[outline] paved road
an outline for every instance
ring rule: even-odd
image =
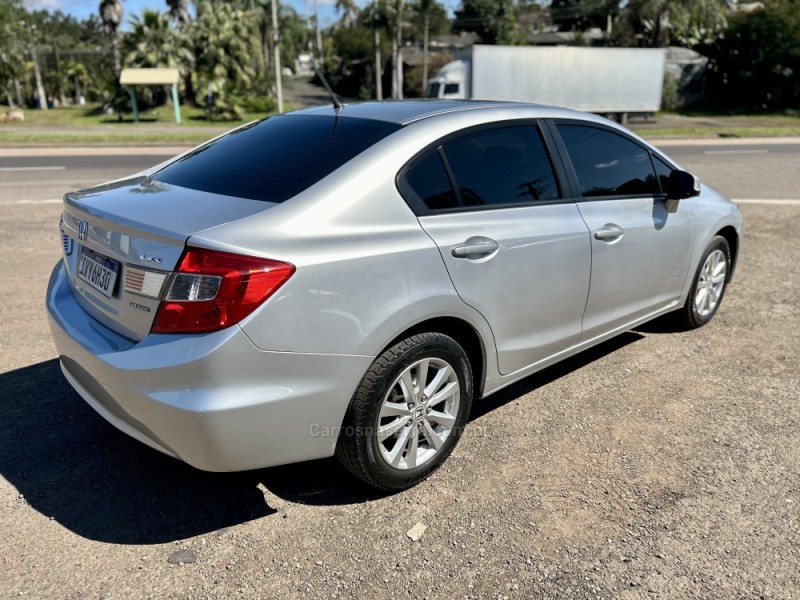
[[[735,199],[800,199],[800,141],[786,142],[779,140],[754,142],[713,140],[708,142],[665,141],[662,145],[664,150],[683,166],[699,175],[702,180]],[[121,154],[125,149],[42,150],[27,156],[13,156],[13,150],[7,150],[0,154],[0,203],[57,200],[66,192],[132,174],[166,160],[178,152],[181,148],[170,148],[162,152],[157,148],[131,150],[129,154]]]

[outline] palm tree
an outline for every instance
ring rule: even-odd
[[[91,81],[88,70],[85,64],[72,60],[66,60],[63,67],[65,77],[72,80],[74,87],[74,94],[75,102],[78,102],[80,98],[83,94],[84,86]]]
[[[402,99],[402,72],[401,55],[400,50],[402,46],[402,32],[405,4],[405,0],[394,0],[393,5],[393,13],[391,21],[392,29],[392,91],[391,95],[393,99]]]
[[[11,90],[12,82],[16,90],[18,104],[22,105],[22,99],[20,91],[19,79],[25,71],[24,56],[24,31],[21,26],[21,21],[23,13],[20,3],[1,3],[0,8],[0,85],[5,85],[8,99],[11,105]]]
[[[169,17],[177,21],[179,30],[186,38],[187,30],[187,26],[192,22],[192,16],[189,10],[190,0],[166,0],[169,10]],[[183,82],[186,99],[189,103],[194,104],[194,88],[192,78],[192,66],[194,62],[194,53],[192,49],[187,46],[189,61],[185,64],[181,65],[181,75]]]
[[[170,17],[176,20],[181,27],[191,22],[192,19],[189,10],[190,0],[166,0],[169,10]]]
[[[179,67],[191,61],[190,53],[180,33],[169,25],[169,17],[163,13],[156,11],[145,9],[141,16],[134,16],[131,20],[132,30],[123,37],[124,61],[126,65],[142,68],[152,68]]]
[[[423,32],[423,52],[422,75],[422,94],[425,95],[428,78],[429,56],[429,36],[432,19],[440,8],[437,4],[436,0],[418,0],[414,8],[417,16],[422,20]]]
[[[213,5],[208,1],[198,4],[198,18],[190,24],[191,37],[196,49],[196,58],[195,67],[201,90],[208,89],[215,94],[215,106],[220,103],[222,94],[232,98],[241,96],[253,84],[257,70],[253,64],[254,58],[259,61],[261,57],[258,47],[260,43],[257,29],[258,21],[248,17],[246,12],[228,3],[220,3]]]
[[[178,68],[190,72],[193,60],[193,56],[182,34],[170,25],[169,16],[161,12],[145,9],[141,16],[134,16],[131,20],[132,29],[123,37],[124,65],[142,68]],[[145,94],[152,99],[149,91]]]
[[[121,67],[121,62],[118,30],[123,18],[123,7],[120,0],[101,0],[99,7],[99,11],[100,15],[106,35],[110,36],[113,59],[115,77],[118,83]]]

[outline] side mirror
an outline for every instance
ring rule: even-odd
[[[671,172],[667,180],[666,191],[668,199],[673,200],[679,200],[698,196],[700,193],[700,179],[688,172],[676,169]]]

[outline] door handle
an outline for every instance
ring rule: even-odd
[[[452,247],[451,251],[453,256],[457,258],[477,258],[488,255],[498,250],[499,246],[496,241],[485,238],[471,238],[463,244]]]
[[[607,242],[612,242],[620,240],[624,233],[623,229],[617,225],[613,224],[605,224],[602,228],[595,230],[593,233],[595,239]]]

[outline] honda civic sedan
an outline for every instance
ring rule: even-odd
[[[663,315],[682,329],[704,326],[719,308],[741,249],[742,217],[736,206],[636,135],[600,117],[559,108],[513,103],[423,101],[320,107],[253,122],[136,176],[65,196],[60,228],[63,255],[49,279],[47,303],[64,377],[95,410],[120,430],[156,449],[206,471],[236,471],[335,456],[356,476],[383,490],[400,490],[424,480],[444,462],[467,427],[473,401],[620,333]]]

